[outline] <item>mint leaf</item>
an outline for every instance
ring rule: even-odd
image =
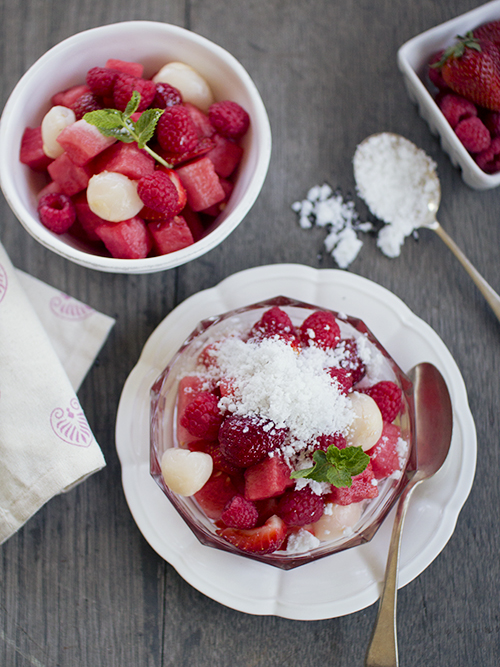
[[[147,151],[154,159],[167,168],[172,168],[172,165],[167,162],[146,144],[153,137],[158,121],[164,111],[163,109],[146,109],[135,123],[130,117],[137,111],[141,98],[139,91],[134,91],[128,103],[124,112],[114,109],[103,109],[86,113],[83,117],[85,121],[94,126],[105,136],[112,137],[126,143],[136,142],[139,148]]]
[[[163,112],[161,109],[148,109],[143,112],[135,124],[135,131],[137,135],[137,141],[139,148],[144,148],[146,143],[153,137],[157,123]]]
[[[326,453],[321,450],[316,450],[313,455],[313,459],[315,463],[313,467],[293,472],[290,477],[294,479],[304,478],[319,482],[324,482],[329,483],[339,488],[344,487],[350,487],[352,484],[352,478],[365,470],[370,460],[369,456],[359,447],[347,447],[343,449],[339,449],[334,445],[330,445]]]

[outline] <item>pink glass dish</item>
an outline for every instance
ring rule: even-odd
[[[330,541],[322,542],[316,547],[304,553],[287,553],[281,550],[270,554],[260,554],[245,552],[233,546],[216,533],[216,525],[206,516],[193,497],[183,497],[172,492],[166,485],[162,477],[160,461],[166,449],[177,446],[175,433],[177,388],[181,372],[216,335],[233,330],[235,326],[243,325],[250,328],[268,308],[278,306],[287,312],[295,324],[301,322],[307,315],[319,307],[282,296],[280,296],[203,320],[188,337],[152,386],[150,408],[150,473],[178,513],[202,544],[211,547],[265,563],[286,570],[317,560],[371,540],[386,517],[408,480],[407,471],[413,467],[414,415],[413,388],[409,379],[367,327],[362,320],[332,311],[343,329],[343,335],[349,335],[349,330],[365,334],[368,339],[384,356],[394,374],[394,380],[401,386],[403,398],[403,406],[399,420],[402,436],[409,444],[406,461],[401,476],[397,479],[390,477],[380,482],[378,497],[367,502],[359,520],[354,526],[352,532]]]

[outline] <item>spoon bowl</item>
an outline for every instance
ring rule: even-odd
[[[377,617],[365,661],[365,667],[398,667],[398,657],[396,612],[397,596],[397,586],[402,529],[411,496],[417,485],[433,476],[443,465],[448,454],[451,442],[453,421],[451,400],[445,381],[438,369],[430,363],[424,362],[414,367],[408,374],[413,383],[415,411],[415,470],[409,482],[403,491],[398,501],[387,561],[385,580]]]
[[[426,228],[434,231],[454,254],[479,289],[500,322],[500,297],[482,276],[437,220],[436,216],[438,211],[441,197],[441,187],[435,164],[424,152],[403,136],[393,133],[386,132],[370,135],[359,144],[354,157],[354,172],[359,194],[363,198],[374,215],[388,224],[396,222],[392,218],[394,207],[394,200],[386,206],[380,202],[380,193],[384,193],[386,201],[395,196],[404,199],[404,194],[400,187],[402,183],[412,183],[416,190],[412,202],[414,209],[412,222],[408,223],[402,233],[407,237],[417,228]],[[392,182],[392,174],[381,170],[382,183],[377,183],[377,195],[375,200],[363,181],[364,177],[361,169],[357,168],[357,158],[370,143],[384,140],[384,150],[388,152],[393,163],[398,165],[396,182]],[[402,149],[412,151],[421,164],[426,166],[423,170],[426,175],[417,183],[413,183],[409,167],[410,161],[400,159]],[[397,223],[401,225],[401,218]]]

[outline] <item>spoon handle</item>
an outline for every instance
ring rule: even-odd
[[[415,476],[405,488],[398,502],[388,554],[383,592],[381,597],[377,616],[365,659],[365,667],[398,667],[397,622],[396,616],[398,573],[402,530],[412,492],[421,480]]]
[[[500,297],[486,281],[472,264],[450,236],[446,232],[437,221],[431,227],[438,235],[455,255],[474,282],[492,309],[498,320],[500,320]]]

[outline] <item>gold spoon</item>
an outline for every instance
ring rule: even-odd
[[[365,660],[365,667],[399,667],[398,654],[396,612],[399,559],[402,530],[412,492],[420,483],[434,475],[442,466],[447,456],[451,442],[453,417],[451,401],[446,384],[439,370],[430,363],[424,362],[414,367],[408,374],[413,383],[415,410],[415,436],[414,451],[416,455],[416,469],[398,501],[387,561],[384,585],[377,617]]]

